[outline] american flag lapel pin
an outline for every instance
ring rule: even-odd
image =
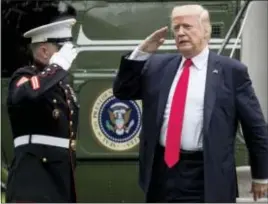
[[[213,72],[214,74],[218,74],[218,70],[214,69]]]

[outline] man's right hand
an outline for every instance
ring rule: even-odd
[[[164,43],[166,35],[167,35],[168,27],[162,27],[154,32],[145,39],[139,46],[139,50],[143,52],[149,53],[153,53],[158,50],[159,47]]]
[[[74,59],[76,58],[77,54],[78,54],[76,49],[75,49],[73,44],[68,42],[69,43],[65,43],[59,51],[53,54],[50,60],[49,64],[53,64],[54,63],[58,65],[64,69],[65,71],[69,70],[71,66]]]

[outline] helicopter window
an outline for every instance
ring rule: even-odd
[[[223,37],[223,35],[224,23],[212,23],[212,30],[211,37],[214,38],[219,38]]]

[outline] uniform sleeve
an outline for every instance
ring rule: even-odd
[[[26,72],[22,72],[18,74],[17,74],[11,79],[10,84],[10,90],[9,92],[12,104],[17,104],[25,100],[34,100],[38,98],[44,94],[44,93],[57,84],[65,77],[68,75],[68,72],[63,69],[59,66],[55,64],[54,64],[47,66],[43,71],[36,75],[30,74]]]

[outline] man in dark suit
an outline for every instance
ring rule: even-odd
[[[258,101],[254,92],[246,67],[238,61],[224,56],[217,55],[209,50],[208,45],[211,33],[211,25],[208,11],[198,5],[175,6],[171,15],[171,25],[175,38],[176,45],[180,54],[154,54],[163,43],[167,32],[167,27],[161,28],[153,33],[129,55],[123,56],[121,60],[120,68],[115,80],[113,90],[116,97],[123,100],[143,100],[143,127],[140,139],[140,174],[139,182],[146,195],[146,202],[235,202],[238,195],[234,149],[235,139],[238,121],[241,122],[250,157],[252,176],[252,190],[255,200],[264,196],[267,191],[268,167],[268,137],[267,126]]]

